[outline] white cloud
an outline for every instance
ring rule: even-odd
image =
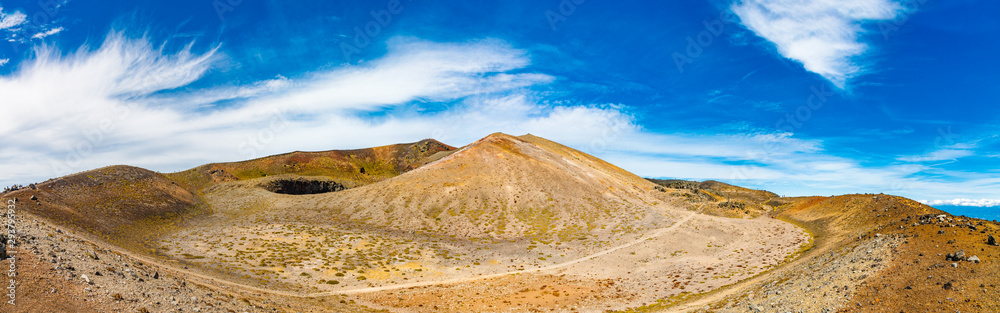
[[[975,155],[975,150],[978,146],[978,140],[970,143],[958,143],[941,147],[938,149],[928,153],[920,155],[910,155],[897,157],[897,160],[905,162],[914,162],[912,163],[923,162],[950,161]]]
[[[18,26],[26,22],[26,15],[18,11],[10,14],[6,14],[2,12],[2,7],[0,7],[0,30],[8,29],[14,27]]]
[[[924,165],[876,167],[862,165],[858,161],[827,154],[821,140],[797,139],[786,133],[655,133],[644,129],[623,104],[551,102],[530,87],[553,83],[554,77],[528,70],[531,61],[526,52],[501,41],[485,40],[462,43],[437,43],[405,38],[390,40],[388,55],[357,66],[345,66],[293,78],[278,77],[248,84],[198,89],[191,86],[226,57],[214,49],[197,53],[189,48],[169,53],[144,39],[129,39],[119,33],[110,33],[100,47],[64,54],[42,43],[35,49],[35,58],[20,61],[18,71],[0,77],[0,91],[6,103],[18,103],[3,108],[5,123],[0,123],[0,184],[26,183],[113,164],[128,164],[165,172],[182,170],[210,162],[234,161],[291,151],[360,148],[433,138],[455,145],[464,145],[496,131],[517,135],[532,133],[590,153],[642,176],[724,180],[793,195],[883,192],[942,199],[954,197],[987,198],[1000,188],[1000,179],[979,174],[947,173],[951,177],[963,177],[961,182],[917,180],[910,176],[926,169]]]
[[[929,162],[953,160],[974,155],[973,150],[957,149],[940,149],[923,155],[905,156],[898,157],[897,160],[908,162]]]
[[[46,45],[37,46],[34,59],[24,61],[17,72],[0,77],[0,94],[4,94],[4,102],[20,104],[4,108],[4,116],[13,122],[0,124],[0,170],[4,170],[6,183],[38,180],[111,164],[130,164],[165,171],[185,169],[208,161],[236,160],[294,150],[318,150],[362,147],[423,139],[446,132],[446,125],[463,125],[462,129],[452,132],[452,140],[468,142],[505,126],[508,131],[529,128],[542,130],[569,127],[584,129],[588,126],[568,119],[616,112],[588,107],[560,107],[535,103],[520,89],[553,81],[551,76],[534,73],[509,73],[530,63],[526,53],[497,40],[487,40],[464,43],[435,43],[411,39],[394,39],[390,44],[389,55],[361,66],[347,66],[294,79],[281,77],[257,83],[184,92],[164,91],[188,85],[204,76],[221,56],[212,50],[197,54],[188,48],[170,54],[142,39],[128,39],[120,33],[111,33],[100,47],[65,55]],[[436,114],[389,115],[379,119],[366,118],[363,113],[416,103],[455,103],[460,105]],[[521,111],[511,112],[475,103],[466,96],[494,104],[506,103],[509,110],[520,105]],[[479,114],[489,107],[495,114],[477,120],[467,117]],[[217,101],[238,99],[221,107]]]
[[[919,202],[932,206],[939,205],[966,206],[979,207],[991,207],[1000,206],[1000,199],[973,199],[957,198],[959,199],[943,200],[919,200]]]
[[[858,38],[863,31],[862,22],[893,19],[902,9],[900,5],[890,0],[819,0],[813,1],[791,0],[742,0],[732,4],[731,9],[751,31],[773,43],[782,56],[802,63],[806,70],[820,75],[842,88],[848,79],[860,73],[864,68],[853,59],[866,51],[869,47]]]
[[[56,34],[64,30],[62,27],[57,27],[44,32],[39,32],[32,36],[33,39],[42,39],[49,36]]]
[[[9,59],[7,58],[3,58],[5,59],[0,59],[0,66],[2,66],[6,65],[9,61]]]

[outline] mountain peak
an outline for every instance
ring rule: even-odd
[[[523,138],[495,132],[438,161],[381,182],[324,196],[333,207],[341,208],[349,219],[377,226],[407,231],[424,231],[461,237],[530,238],[547,241],[562,233],[565,238],[567,233],[594,234],[604,239],[621,236],[613,230],[630,229],[649,229],[657,227],[666,218],[654,204],[659,194],[652,183],[579,151],[537,137]]]

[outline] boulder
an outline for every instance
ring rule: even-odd
[[[996,240],[993,235],[988,235],[987,244],[989,245],[996,246],[998,245]]]

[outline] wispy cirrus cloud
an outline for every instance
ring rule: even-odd
[[[860,38],[865,31],[863,24],[870,21],[889,20],[894,18],[903,10],[900,5],[890,0],[822,0],[812,1],[790,0],[740,0],[731,5],[731,10],[740,17],[742,24],[759,36],[774,44],[779,54],[802,64],[806,70],[820,75],[843,89],[848,79],[864,72],[864,65],[855,60],[869,49],[869,45]]]
[[[588,126],[577,121],[617,112],[590,106],[559,106],[537,102],[524,88],[553,81],[552,76],[522,71],[530,60],[525,52],[498,40],[481,40],[458,43],[438,43],[409,38],[390,39],[388,55],[362,65],[337,67],[290,79],[284,77],[245,84],[197,89],[187,88],[226,58],[215,48],[195,53],[190,45],[177,51],[166,51],[144,38],[131,38],[120,32],[112,32],[99,47],[65,54],[46,44],[36,46],[33,59],[25,60],[16,72],[0,77],[0,91],[6,103],[18,103],[4,108],[5,117],[13,122],[0,124],[0,143],[6,148],[0,154],[0,169],[5,170],[7,182],[35,181],[111,164],[131,164],[161,170],[179,170],[209,161],[236,160],[302,149],[319,150],[362,147],[431,138],[436,134],[461,142],[477,139],[497,130],[548,129],[583,130]],[[396,106],[451,105],[445,112],[372,118],[366,114]],[[250,151],[239,145],[267,130],[277,117],[282,123],[282,130],[268,135],[266,144],[257,143]],[[483,112],[494,112],[479,119],[470,118]],[[456,125],[460,128],[451,130],[445,125]],[[179,151],[199,151],[193,154]]]
[[[905,156],[898,157],[897,160],[907,162],[930,162],[954,160],[975,155],[974,150],[964,149],[945,148],[933,151],[929,153],[921,155]]]
[[[57,27],[46,31],[37,33],[32,36],[32,39],[42,39],[49,36],[57,34],[63,31],[65,29],[61,27]]]

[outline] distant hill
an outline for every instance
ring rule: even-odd
[[[775,207],[783,206],[789,202],[781,200],[777,194],[767,191],[750,189],[711,180],[701,182],[682,180],[647,179],[650,181],[667,188],[689,190],[703,199],[714,202],[714,206],[704,207],[705,213],[731,217],[756,217],[771,211]]]
[[[387,179],[449,155],[457,148],[430,139],[413,143],[389,145],[371,148],[348,150],[334,150],[318,152],[294,152],[238,162],[220,163],[211,163],[188,170],[166,175],[193,190],[198,190],[216,183],[257,178],[285,174],[292,174],[304,176],[323,176],[328,177],[347,187],[355,187]]]

